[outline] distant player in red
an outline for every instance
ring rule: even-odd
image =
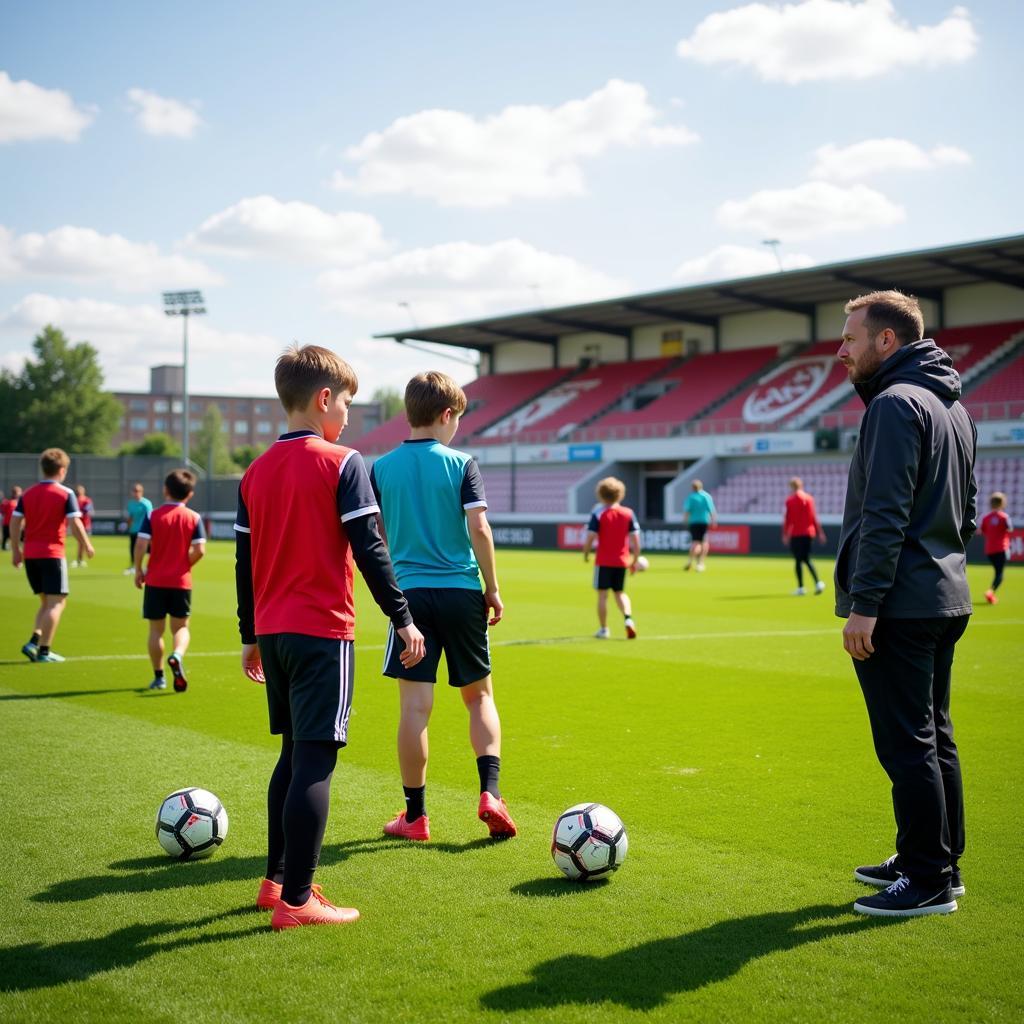
[[[359,919],[358,910],[332,905],[313,882],[329,812],[331,783],[339,748],[347,744],[354,675],[354,562],[404,645],[400,662],[408,668],[424,659],[424,636],[415,628],[378,527],[378,505],[361,455],[338,443],[358,381],[351,367],[330,350],[315,346],[288,349],[276,362],[275,385],[288,419],[288,431],[250,465],[240,483],[236,521],[236,586],[243,673],[252,681],[266,684],[271,733],[281,735],[281,751],[268,786],[268,850],[266,871],[255,905],[272,910],[271,927],[276,930],[308,925],[342,925]]]
[[[814,591],[817,596],[825,590],[825,582],[819,578],[810,558],[812,540],[817,537],[822,544],[826,538],[816,511],[814,498],[804,490],[802,480],[794,476],[789,482],[792,494],[786,499],[782,532],[782,540],[784,544],[788,542],[794,558],[798,586],[794,593],[798,597],[806,593],[803,583],[803,566],[806,565],[815,583]]]
[[[68,455],[58,447],[44,450],[40,458],[41,481],[20,495],[11,523],[12,563],[17,570],[24,563],[28,581],[34,592],[41,598],[31,638],[22,648],[22,653],[32,662],[60,662],[66,660],[50,649],[69,592],[67,566],[65,558],[65,536],[68,522],[89,558],[93,558],[94,550],[81,524],[81,518],[74,492],[63,484],[70,462]]]
[[[92,517],[94,506],[91,498],[87,495],[85,486],[79,483],[75,488],[76,497],[81,515],[82,526],[86,534],[91,536],[92,522]],[[85,568],[87,564],[84,549],[79,540],[77,557],[71,564],[72,568]]]
[[[186,505],[194,493],[196,476],[188,469],[177,469],[168,474],[164,483],[165,503],[146,516],[137,535],[134,551],[135,585],[144,592],[142,617],[149,622],[148,649],[154,672],[154,679],[149,685],[149,690],[165,690],[167,685],[163,671],[164,634],[169,617],[174,651],[166,660],[174,678],[173,686],[176,692],[184,692],[188,685],[183,662],[190,640],[189,620],[191,609],[191,568],[204,556],[206,536],[201,516]],[[148,550],[148,565],[142,566]]]
[[[990,604],[999,603],[996,593],[1003,580],[1003,573],[1010,545],[1010,536],[1013,526],[1008,515],[1005,511],[1006,497],[1002,492],[994,492],[990,498],[990,511],[981,520],[979,531],[984,537],[985,553],[994,570],[994,576],[992,584],[985,594],[986,601]]]
[[[624,482],[609,476],[599,482],[596,490],[601,506],[592,513],[583,550],[584,561],[588,563],[590,554],[596,544],[594,587],[598,593],[597,608],[599,629],[595,635],[599,639],[607,639],[610,635],[607,623],[607,595],[610,588],[623,615],[627,639],[633,639],[638,635],[631,611],[631,602],[625,591],[625,577],[627,569],[632,573],[636,571],[636,561],[641,552],[639,525],[633,510],[620,504],[626,493]]]
[[[6,551],[9,545],[11,530],[10,530],[13,514],[17,506],[18,501],[22,494],[22,487],[14,485],[11,490],[11,496],[0,502],[0,516],[2,516],[2,549]]]

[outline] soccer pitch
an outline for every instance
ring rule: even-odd
[[[1024,862],[1020,833],[1024,635],[1024,573],[1010,570],[997,607],[979,603],[954,667],[953,714],[964,767],[969,848],[962,863],[967,892],[954,915],[892,921],[854,916],[850,903],[868,890],[852,880],[853,867],[891,854],[894,828],[887,781],[874,758],[863,703],[832,612],[831,564],[818,562],[830,588],[822,597],[790,597],[795,582],[788,559],[711,557],[705,574],[683,573],[681,556],[652,556],[650,572],[629,581],[640,639],[623,640],[619,615],[611,609],[612,641],[596,641],[590,571],[577,554],[498,552],[506,619],[492,631],[496,692],[504,733],[502,787],[521,832],[513,841],[492,844],[476,815],[476,772],[461,701],[442,684],[433,720],[427,803],[433,840],[421,845],[384,838],[380,827],[403,802],[393,745],[398,706],[393,683],[379,677],[386,624],[360,583],[355,705],[349,746],[340,756],[318,881],[329,898],[361,909],[354,926],[271,933],[268,914],[251,909],[264,868],[265,785],[276,756],[262,690],[239,674],[231,544],[215,543],[197,568],[188,693],[150,693],[140,594],[123,575],[126,543],[101,537],[92,566],[72,573],[72,594],[54,648],[70,659],[64,665],[31,665],[17,652],[29,634],[36,601],[5,555],[0,571],[0,733],[2,737],[0,1019],[6,1021],[488,1021],[569,1021],[599,1011],[612,1021],[1020,1021],[1024,1016],[1020,971]],[[584,799],[608,804],[630,832],[629,859],[609,882],[575,886],[560,877],[549,856],[551,824],[563,809]],[[157,846],[152,823],[162,797],[187,784],[215,791],[231,815],[228,841],[206,862],[172,863]],[[977,601],[988,584],[988,568],[968,571]]]

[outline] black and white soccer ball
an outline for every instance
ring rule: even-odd
[[[554,826],[551,851],[555,863],[571,881],[589,881],[608,876],[622,865],[628,850],[628,838],[622,822],[617,815],[606,806],[595,803],[581,803],[570,808],[560,815]]]
[[[225,839],[228,831],[228,815],[219,799],[209,791],[200,788],[190,787],[173,792],[162,801],[156,818],[156,836],[161,846],[168,855],[176,859],[185,860],[209,857]]]

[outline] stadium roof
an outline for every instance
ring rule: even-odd
[[[808,316],[812,325],[811,337],[816,338],[815,307],[818,303],[845,300],[870,290],[895,288],[938,303],[941,319],[943,290],[953,287],[992,281],[1024,290],[1024,234],[982,241],[715,282],[594,302],[501,315],[444,326],[408,329],[374,335],[399,341],[414,340],[486,351],[506,342],[523,341],[553,345],[567,333],[590,332],[609,334],[631,339],[633,328],[670,322],[706,325],[716,329],[722,316],[776,309]]]

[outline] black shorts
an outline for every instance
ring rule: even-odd
[[[161,620],[168,615],[177,618],[189,618],[191,610],[191,589],[184,589],[152,586],[146,585],[144,589],[144,593],[142,617],[148,620]]]
[[[794,559],[798,562],[809,562],[812,543],[812,538],[809,536],[794,536],[790,538],[790,548]]]
[[[626,567],[595,566],[594,581],[594,590],[605,590],[610,589],[615,592],[622,592],[625,588]]]
[[[257,637],[265,676],[271,734],[287,734],[297,741],[334,741],[340,746],[346,745],[354,682],[354,642],[289,633],[281,633]]]
[[[702,524],[694,523],[689,526],[689,530],[693,542],[702,542],[704,539],[708,528],[708,524]]]
[[[479,681],[491,673],[486,605],[481,591],[459,588],[413,588],[405,591],[414,623],[424,636],[426,653],[422,661],[408,670],[401,664],[400,655],[404,647],[393,626],[389,628],[383,670],[384,676],[418,682],[435,683],[442,650],[445,656],[450,686],[461,687]]]
[[[69,594],[67,564],[65,558],[33,558],[25,560],[25,570],[28,581],[34,594],[55,595],[65,595]]]

